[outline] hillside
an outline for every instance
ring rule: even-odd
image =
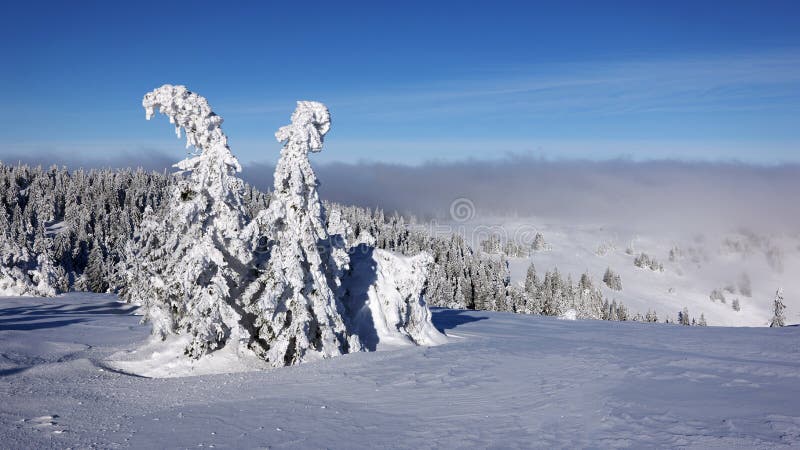
[[[512,284],[524,281],[528,266],[532,262],[539,274],[557,268],[563,275],[570,274],[576,281],[584,272],[593,277],[605,297],[623,302],[633,314],[655,310],[662,322],[667,316],[674,321],[679,311],[686,307],[694,319],[703,314],[710,326],[767,326],[772,316],[772,301],[778,288],[784,288],[788,323],[800,323],[800,267],[800,235],[776,234],[757,234],[746,230],[694,234],[598,225],[580,225],[535,219],[508,219],[496,218],[455,225],[455,230],[467,236],[467,242],[480,249],[480,242],[493,234],[499,235],[518,243],[530,245],[535,234],[540,232],[546,241],[546,249],[519,256],[508,257]],[[621,277],[623,290],[616,292],[601,282],[608,267]],[[636,266],[635,261],[643,253],[664,270]],[[736,299],[741,308],[738,312],[732,306]],[[712,300],[711,293],[717,291],[716,299]]]

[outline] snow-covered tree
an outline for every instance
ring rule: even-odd
[[[620,301],[619,303],[616,303],[616,316],[618,321],[625,321],[629,320],[629,314],[626,306]]]
[[[164,337],[170,333],[189,334],[192,338],[184,352],[194,359],[224,345],[233,331],[238,330],[240,315],[234,306],[236,291],[250,257],[249,243],[240,237],[247,222],[247,214],[242,201],[242,182],[235,175],[242,169],[229,149],[226,136],[221,129],[222,118],[213,112],[205,98],[189,91],[183,86],[165,85],[145,95],[142,103],[148,120],[158,111],[168,116],[178,136],[185,130],[188,147],[195,147],[187,158],[175,165],[181,172],[182,177],[172,189],[168,202],[159,215],[146,217],[131,250],[133,264],[126,291],[126,299],[145,306],[145,319],[153,323],[154,333]]]
[[[532,244],[532,249],[535,251],[542,251],[547,250],[550,248],[549,247],[541,233],[537,233],[534,238],[534,240]]]
[[[422,253],[409,257],[370,247],[362,244],[351,250],[351,269],[343,279],[343,302],[345,306],[349,332],[358,336],[360,341],[366,349],[373,350],[385,342],[396,345],[401,344],[434,345],[443,343],[447,340],[431,323],[431,314],[424,300],[424,287],[432,260],[428,254]]]
[[[541,288],[542,294],[542,314],[550,316],[558,316],[566,310],[564,298],[564,283],[557,268],[552,272],[546,272]]]
[[[534,294],[539,288],[539,281],[535,267],[533,263],[530,263],[528,267],[526,272],[526,276],[524,284],[525,291],[530,294]]]
[[[634,266],[642,268],[648,268],[653,271],[659,271],[663,272],[664,269],[662,264],[656,260],[656,258],[642,252],[634,260]]]
[[[716,289],[712,290],[712,291],[709,296],[712,302],[718,300],[723,303],[727,302],[724,294],[722,290]]]
[[[621,277],[613,271],[608,267],[603,276],[603,281],[609,288],[617,291],[621,291],[622,289]]]
[[[4,233],[0,237],[0,295],[25,295],[54,296],[57,292],[56,287],[59,286],[58,279],[58,273],[51,260],[47,254],[36,254],[25,245],[20,245],[17,241],[8,239],[8,234]]]
[[[284,144],[275,172],[273,194],[268,208],[260,213],[253,222],[260,244],[259,276],[247,288],[241,300],[243,309],[255,317],[253,338],[249,343],[250,348],[274,366],[282,366],[317,358],[326,358],[362,349],[357,336],[349,336],[342,315],[344,308],[337,295],[341,284],[341,277],[350,261],[337,249],[338,240],[332,239],[326,227],[326,214],[317,192],[318,182],[309,160],[309,153],[322,151],[324,136],[330,128],[330,116],[327,108],[319,102],[300,101],[291,119],[292,123],[277,130],[276,139]]]
[[[99,243],[92,248],[92,249],[89,255],[87,266],[84,273],[86,286],[91,292],[104,293],[109,289],[108,276],[106,269],[105,261]]]
[[[785,326],[785,316],[784,314],[785,306],[783,302],[783,289],[779,288],[776,292],[775,297],[773,301],[773,317],[770,324],[770,327],[781,327]]]
[[[681,325],[689,326],[691,322],[690,316],[689,315],[688,308],[684,307],[683,310],[678,313],[678,323]]]
[[[592,280],[588,273],[584,273],[581,277],[578,286],[577,299],[577,305],[576,309],[578,313],[578,317],[584,319],[600,320],[602,316],[603,299],[600,290],[594,287]]]

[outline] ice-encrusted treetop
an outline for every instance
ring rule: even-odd
[[[146,111],[146,117],[148,121],[155,115],[156,107],[160,113],[169,117],[170,123],[174,124],[177,137],[181,137],[181,128],[185,131],[187,141],[186,147],[194,146],[198,151],[194,158],[190,158],[178,164],[179,169],[187,170],[193,168],[200,162],[194,159],[205,154],[216,153],[219,158],[235,172],[241,172],[241,167],[237,160],[230,151],[227,142],[227,137],[221,129],[223,119],[212,111],[210,106],[205,98],[188,90],[185,86],[166,84],[144,95],[142,104]]]
[[[193,146],[202,151],[216,144],[227,145],[227,139],[221,129],[223,119],[212,111],[206,99],[190,91],[183,85],[175,86],[166,84],[144,95],[142,103],[146,111],[146,119],[150,120],[155,114],[155,109],[169,117],[170,123],[174,124],[176,135],[181,138],[181,129],[186,130],[187,147]]]
[[[325,105],[321,103],[313,101],[298,101],[296,109],[291,118],[292,123],[279,129],[275,135],[278,141],[286,144],[287,149],[306,152],[318,152],[322,150],[324,135],[329,131],[331,123],[329,111]]]
[[[329,131],[331,124],[330,113],[324,104],[313,101],[298,101],[296,109],[292,115],[290,124],[282,127],[275,133],[276,139],[284,144],[274,175],[274,193],[275,207],[268,211],[273,214],[271,221],[276,222],[282,217],[290,222],[308,213],[302,221],[310,220],[309,227],[315,230],[317,237],[325,240],[329,237],[325,225],[325,212],[319,199],[317,189],[318,181],[309,160],[308,153],[321,151],[325,134]],[[304,214],[296,214],[300,210]]]

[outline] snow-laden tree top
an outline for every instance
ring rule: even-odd
[[[227,137],[221,129],[223,119],[212,111],[210,106],[205,98],[188,90],[185,86],[166,84],[144,95],[142,104],[146,111],[146,117],[148,121],[155,115],[156,107],[159,112],[168,116],[170,121],[175,127],[176,135],[181,138],[181,128],[185,131],[187,140],[186,147],[194,146],[197,150],[196,156],[200,157],[214,153],[225,164],[236,172],[241,172],[241,167],[229,148],[227,142]],[[179,168],[186,170],[194,168],[199,162],[195,158],[191,158],[178,164]]]
[[[324,104],[313,101],[298,101],[296,109],[291,117],[291,123],[278,129],[275,135],[277,140],[283,143],[281,155],[274,172],[274,191],[272,208],[265,213],[266,223],[275,224],[286,221],[299,221],[296,227],[310,227],[319,239],[328,240],[328,234],[324,224],[326,222],[324,209],[319,199],[317,189],[318,181],[309,160],[308,154],[312,152],[316,153],[322,150],[324,137],[331,127],[330,113]],[[264,222],[263,218],[258,220]]]
[[[331,123],[329,111],[325,105],[321,103],[313,101],[298,101],[296,109],[291,118],[292,123],[279,129],[275,135],[278,141],[286,143],[286,149],[305,152],[318,152],[322,149],[324,135],[329,131]]]
[[[174,124],[176,135],[181,138],[181,129],[186,130],[187,147],[194,146],[201,151],[216,144],[227,145],[227,139],[221,129],[223,119],[212,111],[206,99],[190,91],[183,85],[175,86],[166,84],[144,95],[142,104],[146,111],[146,119],[150,120],[155,114],[155,109],[169,117],[170,123]]]

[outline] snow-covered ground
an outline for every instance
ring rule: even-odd
[[[480,242],[494,233],[516,244],[530,245],[536,233],[541,233],[549,247],[546,251],[534,252],[531,257],[509,258],[512,282],[523,282],[529,263],[533,261],[540,276],[556,267],[565,276],[570,273],[576,282],[582,273],[588,272],[609,300],[622,301],[632,313],[644,314],[652,308],[662,322],[668,314],[674,322],[678,312],[687,307],[692,317],[698,318],[702,312],[710,326],[768,326],[772,316],[773,299],[778,288],[784,288],[787,322],[800,324],[800,235],[765,235],[744,231],[698,234],[652,230],[638,231],[634,228],[605,225],[578,225],[536,219],[504,218],[484,218],[467,223],[441,226],[430,231],[437,232],[453,230],[464,235],[473,248],[480,248]],[[621,276],[623,291],[612,291],[602,283],[603,274],[608,267]],[[643,252],[664,266],[662,272],[634,266],[634,259]],[[719,291],[726,299],[712,301],[710,296],[713,290]],[[741,311],[735,311],[732,306],[735,299],[739,301]],[[748,280],[751,293],[742,289]]]
[[[389,351],[355,354],[273,370],[165,379],[142,378],[108,370],[104,362],[111,354],[138,347],[149,336],[132,309],[112,296],[75,294],[57,298],[0,298],[0,444],[4,448],[128,447],[149,448],[180,447],[400,448],[567,447],[673,447],[718,448],[800,446],[800,329],[696,327],[593,321],[563,321],[551,318],[476,311],[433,310],[433,323],[449,335],[449,343],[435,347],[405,347]]]

